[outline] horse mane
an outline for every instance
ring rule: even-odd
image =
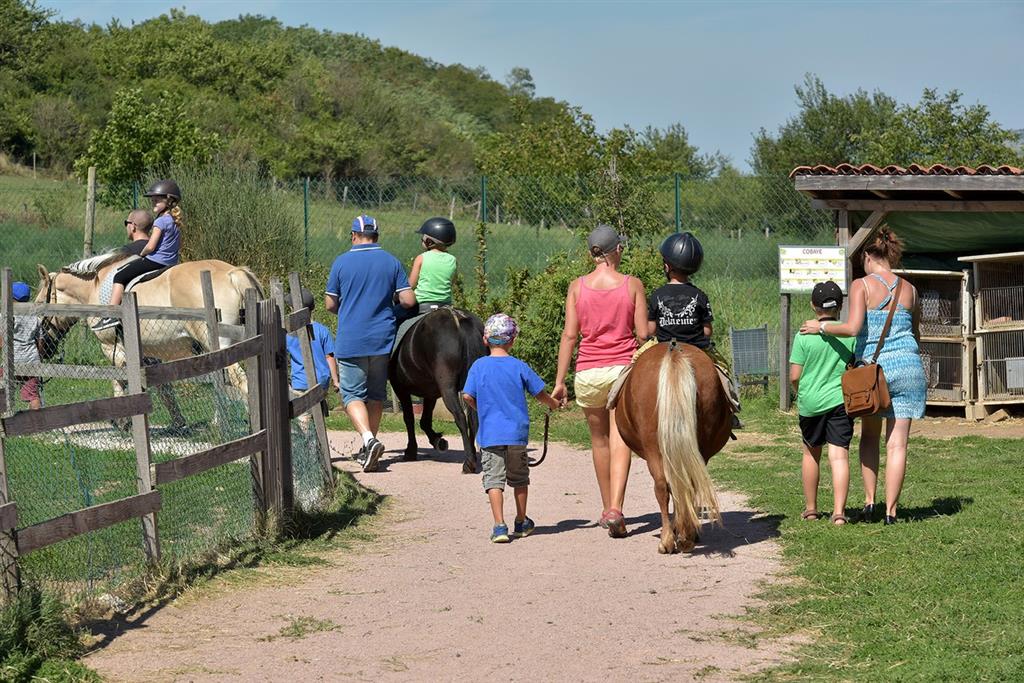
[[[127,256],[127,250],[122,247],[117,247],[109,250],[101,254],[74,262],[62,268],[61,272],[87,278],[95,277],[100,269],[110,264],[123,259]]]

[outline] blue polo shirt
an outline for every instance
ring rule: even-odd
[[[545,383],[526,363],[512,356],[485,356],[476,360],[469,370],[463,392],[471,396],[476,400],[479,419],[478,443],[481,448],[527,444],[529,435],[529,420],[528,409],[524,392],[534,396],[544,390]]]
[[[311,347],[317,384],[324,384],[330,380],[330,369],[327,362],[327,355],[334,356],[334,340],[329,330],[322,323],[312,322],[312,334]],[[309,388],[306,379],[300,341],[295,333],[287,335],[286,339],[287,347],[291,362],[291,387],[298,391],[304,391]]]
[[[359,244],[337,257],[332,266],[325,293],[339,300],[338,323],[335,345],[335,358],[340,359],[389,354],[395,338],[395,316],[392,303],[393,294],[410,288],[405,270],[397,259],[376,244]]]

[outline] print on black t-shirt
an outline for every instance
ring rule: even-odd
[[[669,341],[673,339],[702,348],[707,348],[711,343],[704,334],[703,325],[713,323],[713,316],[710,303],[705,293],[691,283],[669,283],[657,289],[650,295],[648,303],[649,320],[657,322],[656,336],[659,342]]]

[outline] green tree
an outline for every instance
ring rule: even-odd
[[[679,173],[686,180],[707,178],[728,164],[728,159],[720,154],[709,155],[700,153],[697,147],[691,144],[685,127],[680,123],[674,123],[663,129],[648,126],[640,135],[641,144],[649,150],[648,168],[651,174],[664,175]]]
[[[506,77],[506,84],[512,95],[529,98],[533,98],[536,89],[532,75],[528,68],[516,66],[512,68]]]
[[[163,91],[152,102],[145,98],[141,89],[129,88],[115,92],[113,105],[106,125],[91,136],[86,153],[75,162],[75,171],[83,176],[89,166],[96,166],[98,179],[115,191],[142,177],[145,169],[176,163],[204,164],[211,160],[220,143],[217,133],[204,133],[195,119],[190,115],[181,99]]]
[[[870,94],[862,89],[845,97],[839,97],[828,92],[821,78],[808,74],[802,84],[795,87],[799,108],[797,115],[791,118],[773,135],[763,128],[756,134],[752,150],[751,165],[756,174],[779,175],[787,174],[797,165],[814,164],[864,163],[864,130],[883,130],[897,119],[897,103],[893,98],[879,91]]]
[[[913,163],[928,165],[939,163],[949,165],[1011,164],[1018,165],[1024,160],[1019,148],[1020,139],[1017,132],[1004,128],[990,118],[988,108],[981,104],[966,106],[961,103],[962,94],[954,89],[942,97],[933,89],[925,89],[919,103],[914,106],[907,105],[900,107],[896,119],[885,127],[868,129],[860,137],[863,148],[863,156],[869,163],[909,165]]]

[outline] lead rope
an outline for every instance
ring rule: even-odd
[[[548,451],[549,437],[549,431],[551,412],[549,409],[545,415],[542,454],[540,458],[536,460],[531,459],[527,462],[529,467],[535,467],[541,464],[545,459]]]

